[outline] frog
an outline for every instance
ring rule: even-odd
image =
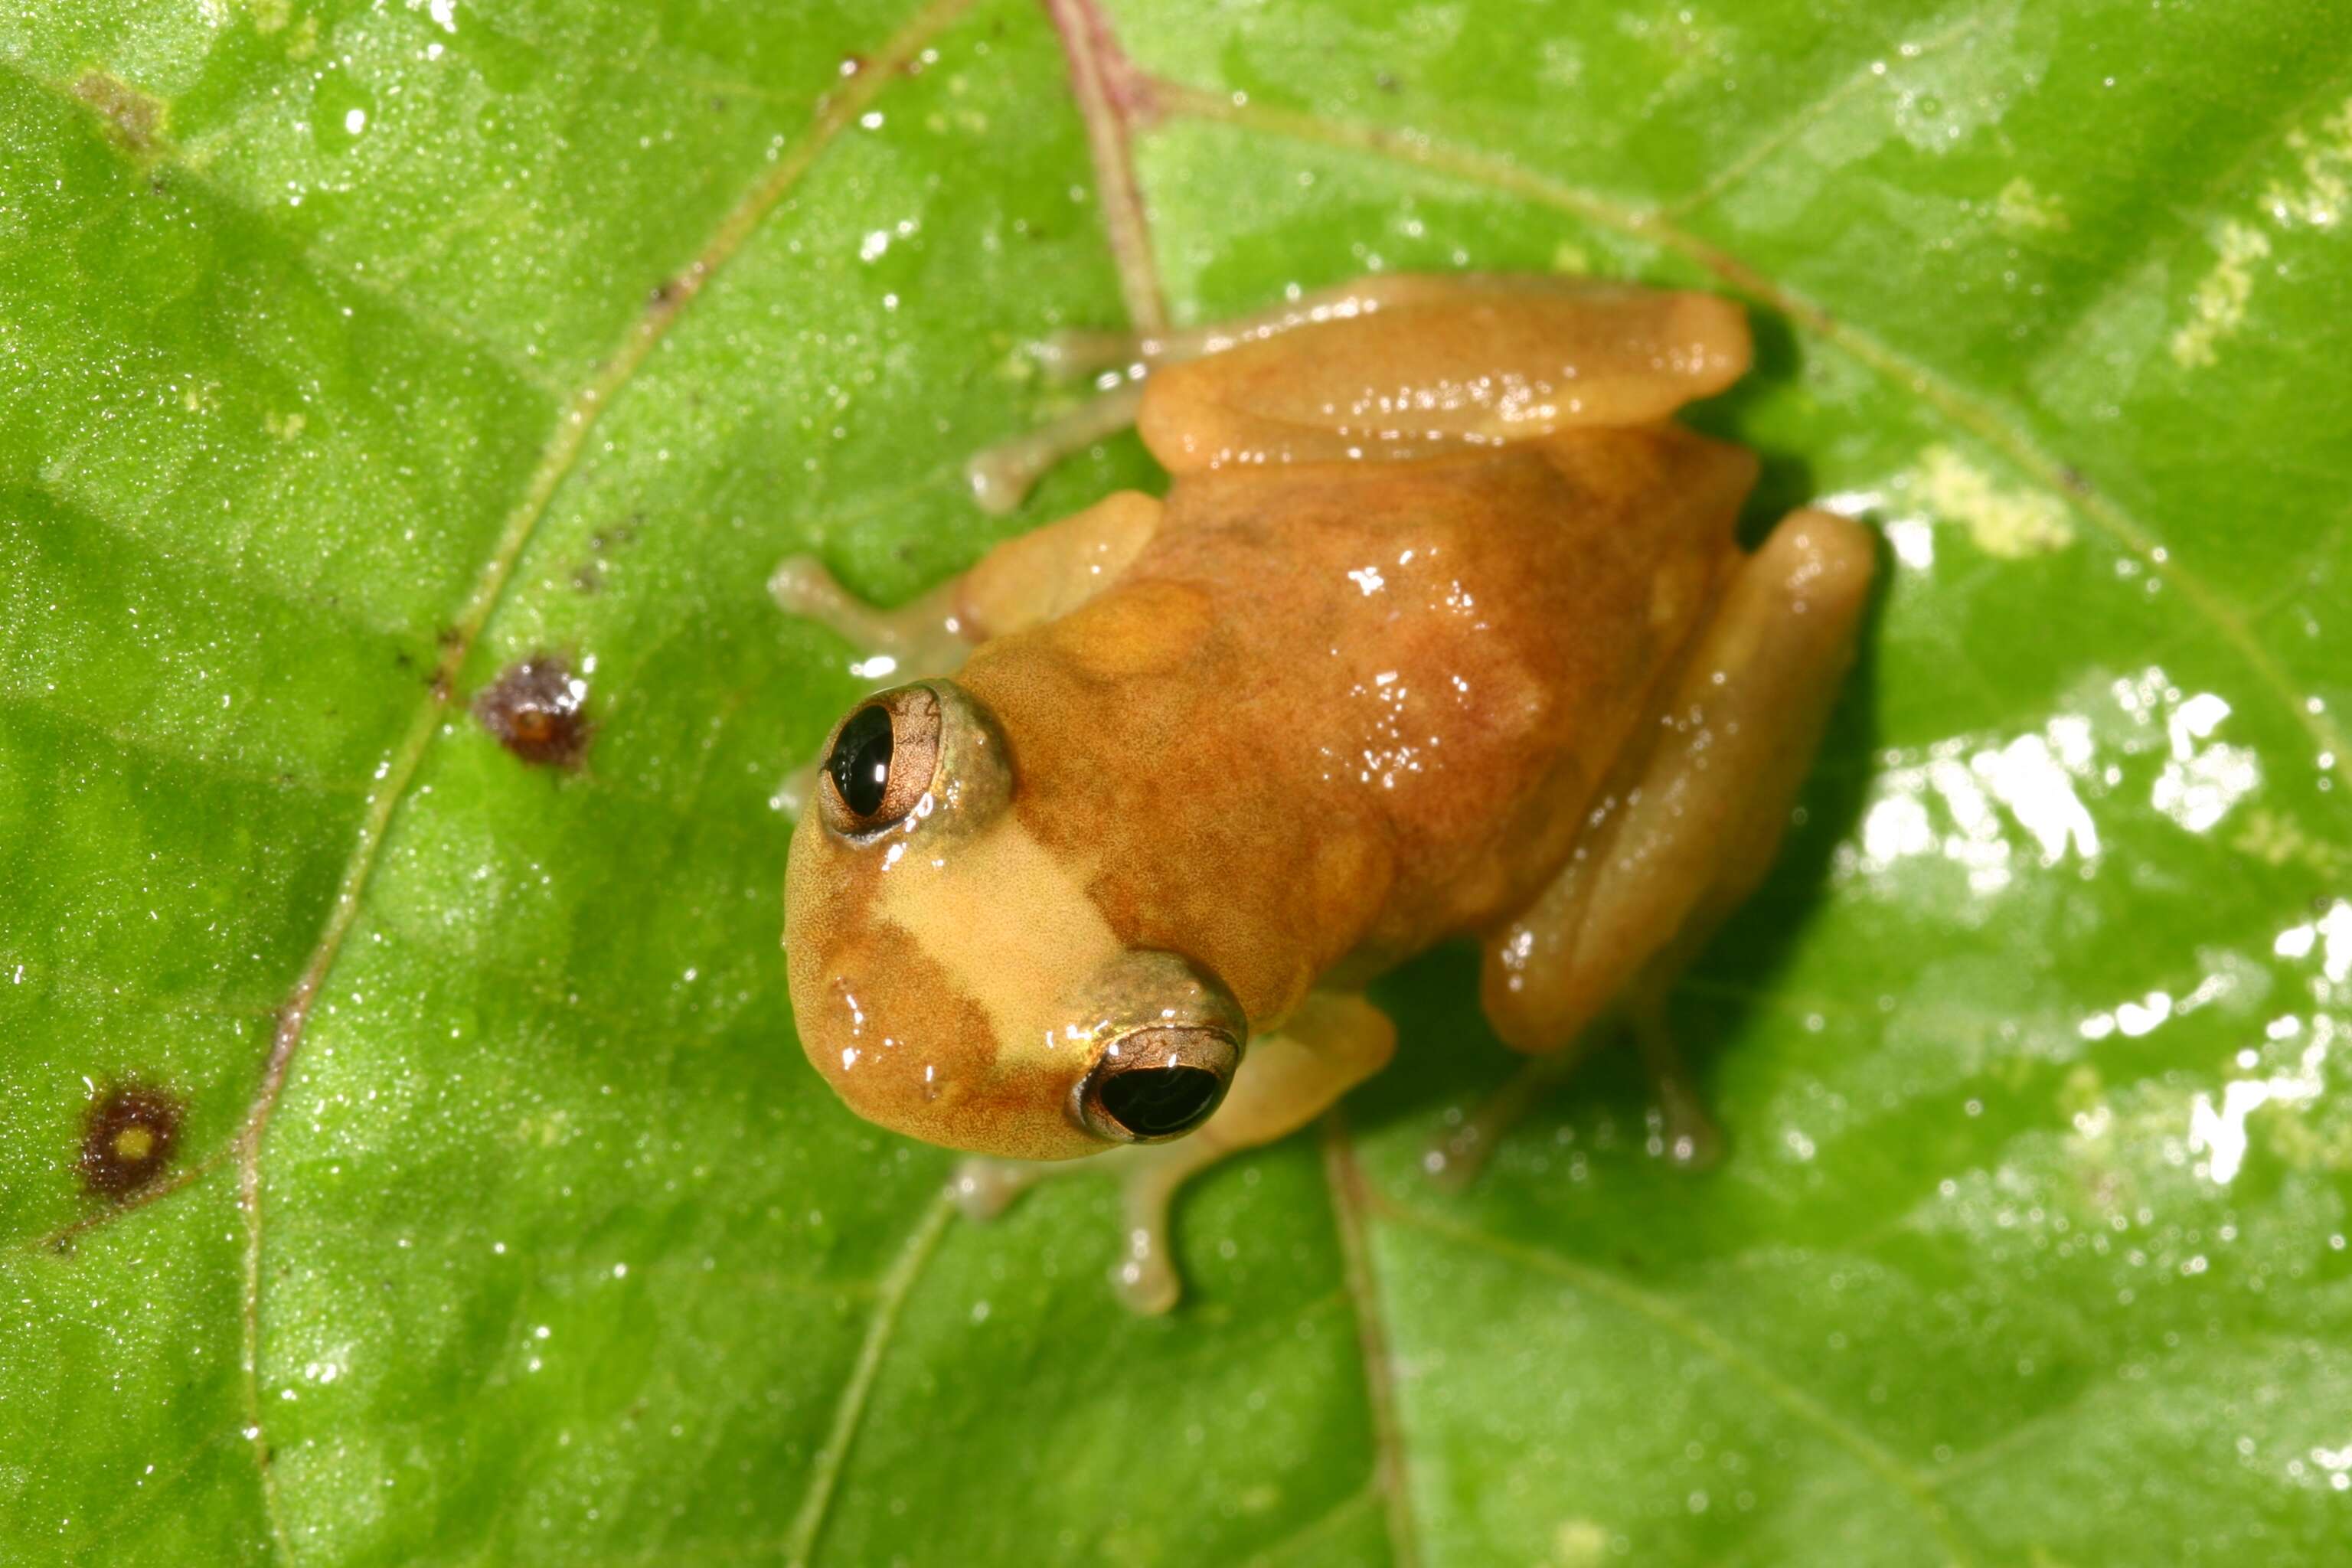
[[[974,461],[975,497],[1002,510],[1063,456],[1129,422],[1170,479],[1164,497],[1127,489],[999,544],[950,581],[892,611],[859,602],[813,556],[785,561],[771,584],[781,604],[848,637],[875,682],[826,736],[789,844],[784,942],[793,1016],[806,1057],[852,1111],[884,1128],[969,1154],[951,1188],[967,1213],[988,1218],[1044,1174],[1087,1158],[1118,1174],[1123,1237],[1112,1277],[1126,1305],[1158,1313],[1180,1299],[1168,1222],[1176,1191],[1206,1167],[1305,1128],[1391,1060],[1398,1035],[1367,983],[1443,942],[1478,944],[1480,1003],[1495,1034],[1530,1065],[1452,1145],[1465,1163],[1535,1093],[1626,1020],[1653,1064],[1677,1156],[1703,1158],[1715,1142],[1662,1017],[1667,992],[1770,868],[1853,661],[1876,562],[1864,522],[1815,508],[1784,516],[1751,552],[1737,537],[1759,458],[1673,418],[1748,372],[1752,341],[1741,307],[1711,293],[1539,275],[1384,273],[1288,300],[1261,314],[1189,331],[1061,342],[1065,363],[1113,366],[1105,400]]]

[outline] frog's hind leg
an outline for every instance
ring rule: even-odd
[[[1063,460],[1137,423],[1148,379],[1158,368],[1219,353],[1315,322],[1349,319],[1457,288],[1457,279],[1400,274],[1374,277],[1304,295],[1266,310],[1205,326],[1150,332],[1079,329],[1055,332],[1032,346],[1030,354],[1048,374],[1060,380],[1095,376],[1097,395],[1035,429],[986,447],[968,460],[965,473],[975,500],[984,510],[1003,515],[1015,509],[1043,474]]]
[[[1572,1068],[1593,1023],[1612,1008],[1630,1025],[1660,1086],[1662,1152],[1693,1164],[1711,1158],[1716,1142],[1664,1022],[1665,995],[1724,918],[1752,892],[1769,867],[1847,668],[1874,564],[1871,535],[1856,522],[1809,510],[1791,515],[1736,574],[1661,710],[1661,731],[1635,784],[1602,805],[1598,826],[1536,903],[1486,942],[1482,989],[1484,1007],[1504,1040],[1538,1058],[1431,1158],[1433,1168],[1466,1180],[1515,1116]]]
[[[1171,474],[1225,466],[1405,458],[1540,437],[1570,426],[1648,424],[1735,382],[1749,363],[1749,334],[1738,307],[1709,295],[1652,290],[1582,279],[1489,274],[1388,274],[1305,295],[1265,311],[1210,326],[1144,335],[1097,332],[1064,333],[1038,346],[1038,360],[1064,374],[1101,373],[1102,395],[1046,426],[977,455],[967,468],[976,499],[989,510],[1010,510],[1045,468],[1131,423]]]
[[[1388,1017],[1360,996],[1318,992],[1296,1011],[1280,1032],[1253,1039],[1225,1101],[1199,1131],[1172,1142],[1123,1146],[1085,1162],[1046,1164],[975,1157],[961,1164],[950,1189],[967,1216],[992,1218],[1039,1180],[1067,1171],[1108,1170],[1120,1182],[1123,1246],[1111,1277],[1124,1304],[1141,1313],[1163,1313],[1178,1301],[1181,1287],[1170,1253],[1170,1214],[1174,1195],[1192,1176],[1235,1152],[1275,1141],[1304,1125],[1386,1064],[1394,1051],[1395,1031]]]

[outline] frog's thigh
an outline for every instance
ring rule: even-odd
[[[1387,1016],[1359,996],[1317,993],[1292,1016],[1281,1033],[1254,1039],[1225,1101],[1200,1131],[1173,1142],[1118,1148],[1081,1165],[1058,1167],[974,1159],[959,1170],[953,1190],[967,1212],[984,1218],[1042,1176],[1060,1169],[1097,1169],[1115,1173],[1121,1185],[1123,1248],[1112,1277],[1123,1302],[1137,1312],[1158,1313],[1172,1308],[1181,1291],[1169,1250],[1169,1215],[1174,1194],[1189,1178],[1233,1153],[1278,1139],[1307,1123],[1387,1063],[1393,1052],[1396,1033]]]
[[[1532,439],[1571,426],[1638,425],[1664,418],[1684,403],[1729,386],[1748,367],[1750,343],[1744,318],[1734,304],[1709,295],[1651,290],[1581,280],[1475,277],[1397,279],[1382,299],[1369,292],[1281,329],[1224,334],[1231,347],[1153,370],[1137,416],[1139,434],[1171,473],[1230,465],[1417,456],[1462,447]]]
[[[1503,1038],[1523,1051],[1549,1052],[1568,1047],[1612,1001],[1654,999],[1769,868],[1847,668],[1874,566],[1872,536],[1855,522],[1808,510],[1790,515],[1734,577],[1664,710],[1665,731],[1638,783],[1533,906],[1486,944],[1482,988],[1485,1008]]]
[[[1144,394],[1143,377],[1161,366],[1219,353],[1303,325],[1457,292],[1482,283],[1497,289],[1529,287],[1528,280],[1513,278],[1388,274],[1312,292],[1267,310],[1209,325],[1146,334],[1129,331],[1078,330],[1059,331],[1033,348],[1039,363],[1064,378],[1116,370],[1126,376],[1110,389],[1020,436],[997,443],[974,455],[965,468],[974,499],[984,510],[1000,514],[1013,510],[1042,475],[1066,458],[1135,424]]]
[[[1447,274],[1381,273],[1309,291],[1267,309],[1202,325],[1153,331],[1081,330],[1057,331],[1035,348],[1038,359],[1047,369],[1065,375],[1088,374],[1116,369],[1151,368],[1223,353],[1245,342],[1271,337],[1320,321],[1347,319],[1393,307],[1447,300],[1477,291],[1498,295],[1534,290],[1558,291],[1596,287],[1580,280],[1524,274]]]

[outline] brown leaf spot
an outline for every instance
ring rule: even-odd
[[[514,664],[474,698],[473,710],[482,725],[511,752],[529,763],[571,768],[579,765],[594,729],[583,713],[588,684],[572,675],[568,661],[560,656],[541,654]]]
[[[129,152],[142,155],[155,151],[161,142],[166,108],[163,100],[138,89],[111,74],[92,68],[84,71],[72,85],[72,95],[104,117],[112,138]]]
[[[169,1165],[185,1108],[179,1100],[159,1089],[135,1083],[121,1083],[100,1092],[85,1111],[78,1170],[88,1191],[117,1202],[126,1201],[160,1178]]]

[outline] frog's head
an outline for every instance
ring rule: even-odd
[[[1088,890],[1088,870],[1047,847],[1022,818],[1012,752],[996,720],[964,689],[943,679],[904,685],[861,701],[828,738],[815,793],[792,839],[785,937],[796,1025],[808,1057],[854,1110],[886,1128],[952,1148],[1029,1159],[1072,1158],[1126,1142],[1163,1141],[1194,1130],[1217,1108],[1239,1065],[1248,1026],[1228,988],[1177,953],[1124,946]]]

